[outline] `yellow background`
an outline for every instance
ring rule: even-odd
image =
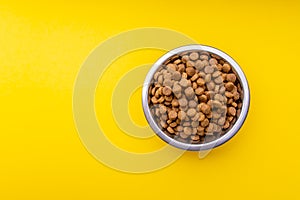
[[[295,0],[279,1],[207,1],[107,1],[103,2],[87,0],[83,1],[9,1],[1,0],[0,5],[0,106],[1,110],[0,143],[0,199],[195,199],[300,199],[300,161],[299,157],[300,131],[298,117],[300,111],[299,94],[300,2]],[[251,105],[248,117],[243,127],[235,137],[224,145],[215,149],[205,159],[199,160],[196,152],[187,152],[177,161],[168,167],[153,173],[143,174],[129,174],[116,171],[106,167],[93,158],[82,145],[75,128],[72,113],[72,92],[77,73],[85,59],[97,45],[111,36],[130,29],[150,26],[168,28],[184,33],[200,43],[217,47],[232,56],[242,67],[248,79],[251,91]],[[151,50],[132,53],[116,62],[122,70],[114,76],[117,78],[136,65],[155,61],[164,52]],[[155,137],[141,145],[139,141],[114,136],[109,136],[119,145],[129,150],[144,152],[158,148],[165,144]],[[141,108],[134,110],[135,105],[140,105],[140,89],[131,98],[130,113],[137,124],[146,125]],[[106,125],[113,128],[114,124]]]

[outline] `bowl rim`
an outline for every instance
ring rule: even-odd
[[[249,110],[250,100],[250,92],[248,82],[244,73],[238,63],[226,53],[214,47],[209,46],[205,45],[195,44],[190,44],[192,45],[187,45],[176,48],[169,51],[160,57],[152,66],[147,74],[143,85],[142,94],[142,103],[144,114],[150,126],[155,133],[163,140],[167,143],[173,146],[184,150],[197,151],[206,150],[214,148],[223,144],[232,138],[239,130],[242,126],[247,116]],[[227,133],[215,140],[207,143],[199,144],[190,144],[181,142],[174,139],[170,137],[159,128],[157,124],[154,120],[150,111],[148,103],[148,89],[150,85],[152,78],[159,67],[169,58],[177,54],[187,51],[194,51],[192,50],[201,51],[207,51],[211,53],[215,54],[221,57],[227,61],[234,69],[237,74],[243,89],[244,97],[240,115],[235,123]]]

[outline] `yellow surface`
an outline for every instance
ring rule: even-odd
[[[64,3],[60,1],[36,1],[18,2],[1,0],[0,5],[0,105],[1,109],[0,144],[0,199],[195,199],[299,199],[300,175],[300,161],[299,156],[300,130],[298,121],[299,105],[299,76],[300,71],[298,62],[300,45],[300,2],[295,0],[281,1],[254,1],[250,2],[230,1],[122,1],[93,1],[89,0]],[[224,145],[214,150],[204,159],[200,160],[195,152],[187,152],[178,160],[167,168],[151,173],[138,175],[119,172],[106,167],[93,158],[82,145],[75,128],[72,113],[72,92],[76,76],[84,60],[97,45],[111,36],[130,29],[151,26],[173,29],[188,35],[200,43],[217,47],[231,55],[242,67],[248,79],[251,91],[251,105],[248,117],[242,129],[234,138]],[[114,78],[139,64],[153,62],[164,52],[151,50],[130,54],[122,66],[122,58],[116,62],[121,70]],[[131,151],[144,152],[158,148],[164,144],[157,138],[152,138],[139,145],[140,140],[134,141],[118,135],[109,137],[120,146]],[[139,125],[146,125],[140,106],[140,89],[133,94],[129,104],[132,119]],[[106,124],[106,128],[111,126],[113,130],[114,124]],[[97,90],[97,95],[101,95],[101,91]],[[134,104],[139,106],[136,111]]]

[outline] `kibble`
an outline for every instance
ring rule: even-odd
[[[181,78],[181,73],[179,71],[175,71],[172,76],[172,79],[176,80],[174,81],[179,81]]]
[[[191,117],[195,116],[196,112],[197,111],[193,108],[189,109],[188,108],[187,114],[190,118]]]
[[[189,60],[189,61],[186,62],[186,66],[187,68],[190,67],[194,67],[195,65],[195,63],[194,62]]]
[[[207,65],[204,69],[204,71],[206,74],[210,74],[214,72],[214,67],[210,65],[208,67]]]
[[[236,79],[236,78],[235,74],[231,73],[232,74],[227,74],[226,79],[228,82],[233,82],[234,83]]]
[[[193,88],[191,87],[187,87],[189,88],[186,88],[184,92],[186,96],[188,99],[192,99],[193,98],[195,93]]]
[[[177,112],[176,112],[173,110],[169,112],[168,116],[170,120],[173,120],[177,118]]]
[[[222,67],[223,72],[228,73],[229,72],[231,68],[229,64],[225,63],[224,63]]]
[[[162,130],[170,137],[182,142],[196,144],[212,141],[225,134],[236,121],[240,114],[243,103],[243,91],[236,73],[230,64],[225,60],[219,56],[205,51],[188,51],[173,56],[166,61],[153,75],[153,81],[149,89],[149,96],[148,101],[151,113],[154,119]]]
[[[186,78],[182,78],[179,83],[182,87],[188,87],[189,83],[187,79]]]
[[[169,86],[165,86],[162,90],[162,93],[167,96],[171,95],[172,94],[172,90]],[[158,91],[158,90],[157,89],[157,91]]]
[[[191,60],[197,60],[199,58],[199,54],[196,52],[192,52],[189,57]]]
[[[186,67],[186,72],[188,76],[193,76],[195,74],[195,70],[194,67],[188,67],[187,69]]]
[[[184,107],[187,106],[188,102],[185,98],[181,98],[183,99],[179,99],[179,105],[180,107]]]

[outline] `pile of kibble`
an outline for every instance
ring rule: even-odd
[[[152,116],[157,124],[165,134],[179,141],[187,143],[198,144],[209,142],[214,140],[225,134],[234,124],[239,116],[242,105],[243,91],[236,73],[228,62],[217,55],[204,51],[188,51],[173,56],[164,62],[164,64],[156,71],[151,82],[148,93],[149,95],[148,102]]]

